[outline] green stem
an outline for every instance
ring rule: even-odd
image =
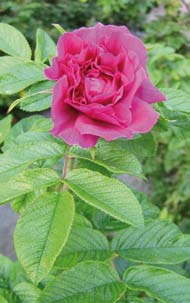
[[[64,160],[64,164],[62,174],[62,179],[65,179],[67,175],[68,172],[72,166],[72,156],[71,156],[67,153],[65,156]],[[67,187],[65,183],[63,186],[63,191],[67,189]],[[69,147],[67,152],[69,152],[70,147]]]

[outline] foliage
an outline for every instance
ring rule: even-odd
[[[101,140],[95,149],[86,150],[76,147],[69,148],[62,140],[54,138],[50,133],[51,120],[43,114],[34,114],[50,107],[49,99],[44,101],[46,95],[51,97],[51,88],[43,75],[43,69],[49,62],[53,54],[54,44],[46,32],[38,31],[34,60],[30,59],[28,45],[22,34],[12,27],[2,24],[10,38],[6,44],[0,44],[1,50],[6,53],[0,58],[1,68],[0,75],[3,83],[0,87],[0,93],[6,95],[22,92],[22,97],[11,105],[11,109],[18,106],[23,110],[34,113],[11,126],[12,117],[10,115],[0,121],[1,146],[0,165],[0,203],[10,203],[19,216],[14,236],[15,246],[18,262],[12,262],[1,255],[0,262],[0,302],[23,303],[62,302],[101,303],[124,302],[137,303],[158,302],[175,303],[180,302],[189,303],[190,295],[190,282],[187,269],[190,247],[190,236],[182,233],[174,223],[162,220],[163,216],[145,194],[133,190],[119,179],[120,173],[129,173],[133,176],[144,178],[144,168],[141,164],[146,163],[146,175],[159,172],[155,159],[157,141],[164,145],[170,140],[166,153],[161,161],[160,170],[164,161],[165,168],[170,174],[174,166],[178,167],[180,159],[173,151],[177,153],[183,152],[183,140],[179,146],[179,134],[182,130],[188,142],[189,128],[189,101],[183,91],[176,89],[163,89],[169,97],[167,102],[157,105],[157,109],[160,113],[160,120],[152,133],[137,136],[131,141],[119,140],[108,143]],[[150,68],[158,59],[150,59]],[[158,47],[153,56],[160,56]],[[5,35],[1,34],[2,41],[7,41]],[[184,188],[188,191],[188,186],[180,189],[185,194]],[[13,53],[11,42],[15,40]],[[160,84],[164,85],[164,80],[160,79]],[[28,51],[19,52],[20,48]],[[179,186],[183,186],[180,179]]]

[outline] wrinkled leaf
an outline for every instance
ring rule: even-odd
[[[38,198],[37,201],[28,206],[21,215],[16,226],[14,237],[15,246],[17,257],[30,278],[33,282],[37,284],[44,278],[45,278],[50,271],[57,257],[61,251],[67,240],[69,235],[74,216],[74,202],[72,196],[67,192],[62,193],[47,193]]]
[[[69,270],[62,273],[58,276],[53,281],[49,283],[39,299],[39,303],[65,303],[69,302],[76,303],[90,303],[88,302],[98,303],[102,302],[107,303],[113,303],[117,301],[125,291],[125,285],[119,281],[119,278],[116,272],[112,270],[109,266],[103,263],[99,262],[87,262],[79,264]]]
[[[85,169],[77,169],[70,172],[69,173],[65,182],[70,189],[83,200],[87,203],[94,207],[99,209],[113,217],[121,221],[134,225],[139,226],[143,225],[143,216],[141,207],[135,196],[132,192],[127,186],[115,179],[107,177],[97,172],[95,172]]]

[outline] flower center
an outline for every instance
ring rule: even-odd
[[[86,77],[85,80],[85,87],[87,94],[88,95],[92,96],[92,97],[103,92],[106,85],[106,81],[102,78]]]

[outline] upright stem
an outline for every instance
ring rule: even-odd
[[[64,163],[62,175],[62,179],[66,179],[65,178],[69,169],[70,163],[70,159],[72,158],[68,155],[66,155],[64,159]]]
[[[71,156],[67,154],[66,153],[64,160],[64,164],[62,174],[62,179],[65,179],[69,170],[71,166],[72,158],[72,156]],[[63,191],[67,189],[67,185],[65,183],[63,186]],[[71,148],[68,148],[68,152],[69,150]]]

